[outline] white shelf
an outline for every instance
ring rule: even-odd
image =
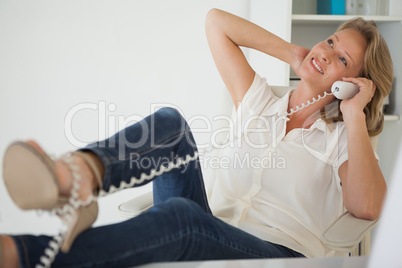
[[[397,121],[401,118],[400,117],[399,115],[391,115],[387,114],[385,115],[384,116],[384,120],[387,121]]]
[[[312,15],[296,14],[292,16],[292,25],[304,25],[325,26],[337,26],[342,22],[356,17],[361,15]],[[393,22],[402,22],[402,17],[380,16],[360,16],[367,20],[374,20],[378,24]]]

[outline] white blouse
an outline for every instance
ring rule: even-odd
[[[347,134],[343,121],[329,126],[320,118],[308,129],[294,129],[285,136],[289,93],[281,98],[275,97],[265,79],[256,74],[253,82],[238,108],[232,113],[233,127],[230,137],[231,142],[222,149],[216,151],[216,157],[221,163],[206,171],[206,176],[210,205],[214,215],[224,221],[264,240],[285,246],[301,253],[308,257],[320,257],[346,254],[340,253],[326,247],[320,239],[321,234],[345,211],[338,171],[340,165],[348,159],[347,148]]]

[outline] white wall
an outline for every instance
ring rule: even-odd
[[[269,31],[287,41],[290,42],[291,38],[291,20],[285,18],[290,18],[292,14],[292,0],[282,1],[276,1],[273,6],[273,1],[251,0],[250,11],[250,20]],[[273,85],[278,85],[289,86],[289,73],[290,69],[289,65],[277,59],[255,50],[250,50],[248,58],[253,69],[262,76],[267,78],[268,82]]]
[[[385,205],[381,217],[377,226],[377,234],[374,238],[373,249],[368,267],[370,268],[375,267],[400,267],[402,264],[402,256],[400,253],[400,242],[402,239],[402,214],[400,213],[402,210],[402,197],[401,193],[402,189],[402,165],[399,164],[402,163],[402,143],[399,142],[394,144],[397,149],[398,153],[396,160],[399,165],[395,165],[391,173],[388,194],[385,201]]]
[[[248,19],[250,12],[250,1],[242,0],[168,0],[107,1],[103,0],[35,0],[1,0],[0,5],[0,124],[1,128],[0,153],[12,140],[33,138],[41,144],[45,150],[56,155],[74,149],[79,145],[108,136],[128,124],[133,115],[144,117],[152,112],[152,105],[156,103],[171,104],[180,108],[187,119],[200,114],[212,120],[214,116],[230,111],[231,102],[210,55],[204,32],[204,21],[209,8],[218,7]],[[52,233],[59,228],[58,220],[47,216],[37,217],[35,212],[22,212],[11,202],[1,179],[0,186],[0,233],[17,233],[25,232],[38,233]],[[133,189],[105,198],[101,201],[101,210],[97,225],[120,220],[116,207],[121,201],[137,194],[141,190]],[[289,20],[279,12],[275,12],[273,8],[283,8],[283,4],[279,7],[276,1],[270,0],[270,16],[265,16],[264,9],[253,13],[254,19],[267,24],[264,19],[276,22]],[[72,116],[72,110],[77,105],[93,105],[95,109],[79,110],[65,126],[66,116]],[[208,137],[201,133],[195,133],[196,139],[202,142]],[[66,135],[66,131],[71,131],[75,138]]]

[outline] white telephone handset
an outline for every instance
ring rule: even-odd
[[[331,88],[331,93],[324,92],[324,94],[323,95],[319,95],[318,98],[313,98],[310,102],[310,100],[306,103],[302,103],[301,106],[296,106],[294,110],[294,108],[290,108],[290,112],[286,114],[288,116],[299,111],[308,106],[324,98],[329,95],[334,95],[337,99],[341,100],[345,99],[349,99],[355,96],[359,91],[359,89],[357,85],[350,82],[341,81],[337,81],[335,82],[334,82]]]
[[[331,91],[334,96],[338,99],[342,99],[341,100],[345,99],[349,99],[355,96],[359,91],[359,89],[357,85],[350,82],[341,81],[338,81],[334,82],[331,88]]]

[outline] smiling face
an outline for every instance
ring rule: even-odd
[[[360,75],[363,67],[363,63],[366,46],[366,42],[360,33],[352,29],[347,29],[337,32],[326,40],[321,42],[314,46],[304,60],[300,68],[299,73],[300,77],[313,89],[321,92],[329,90],[331,86],[335,81],[342,80],[342,77],[356,77]]]

